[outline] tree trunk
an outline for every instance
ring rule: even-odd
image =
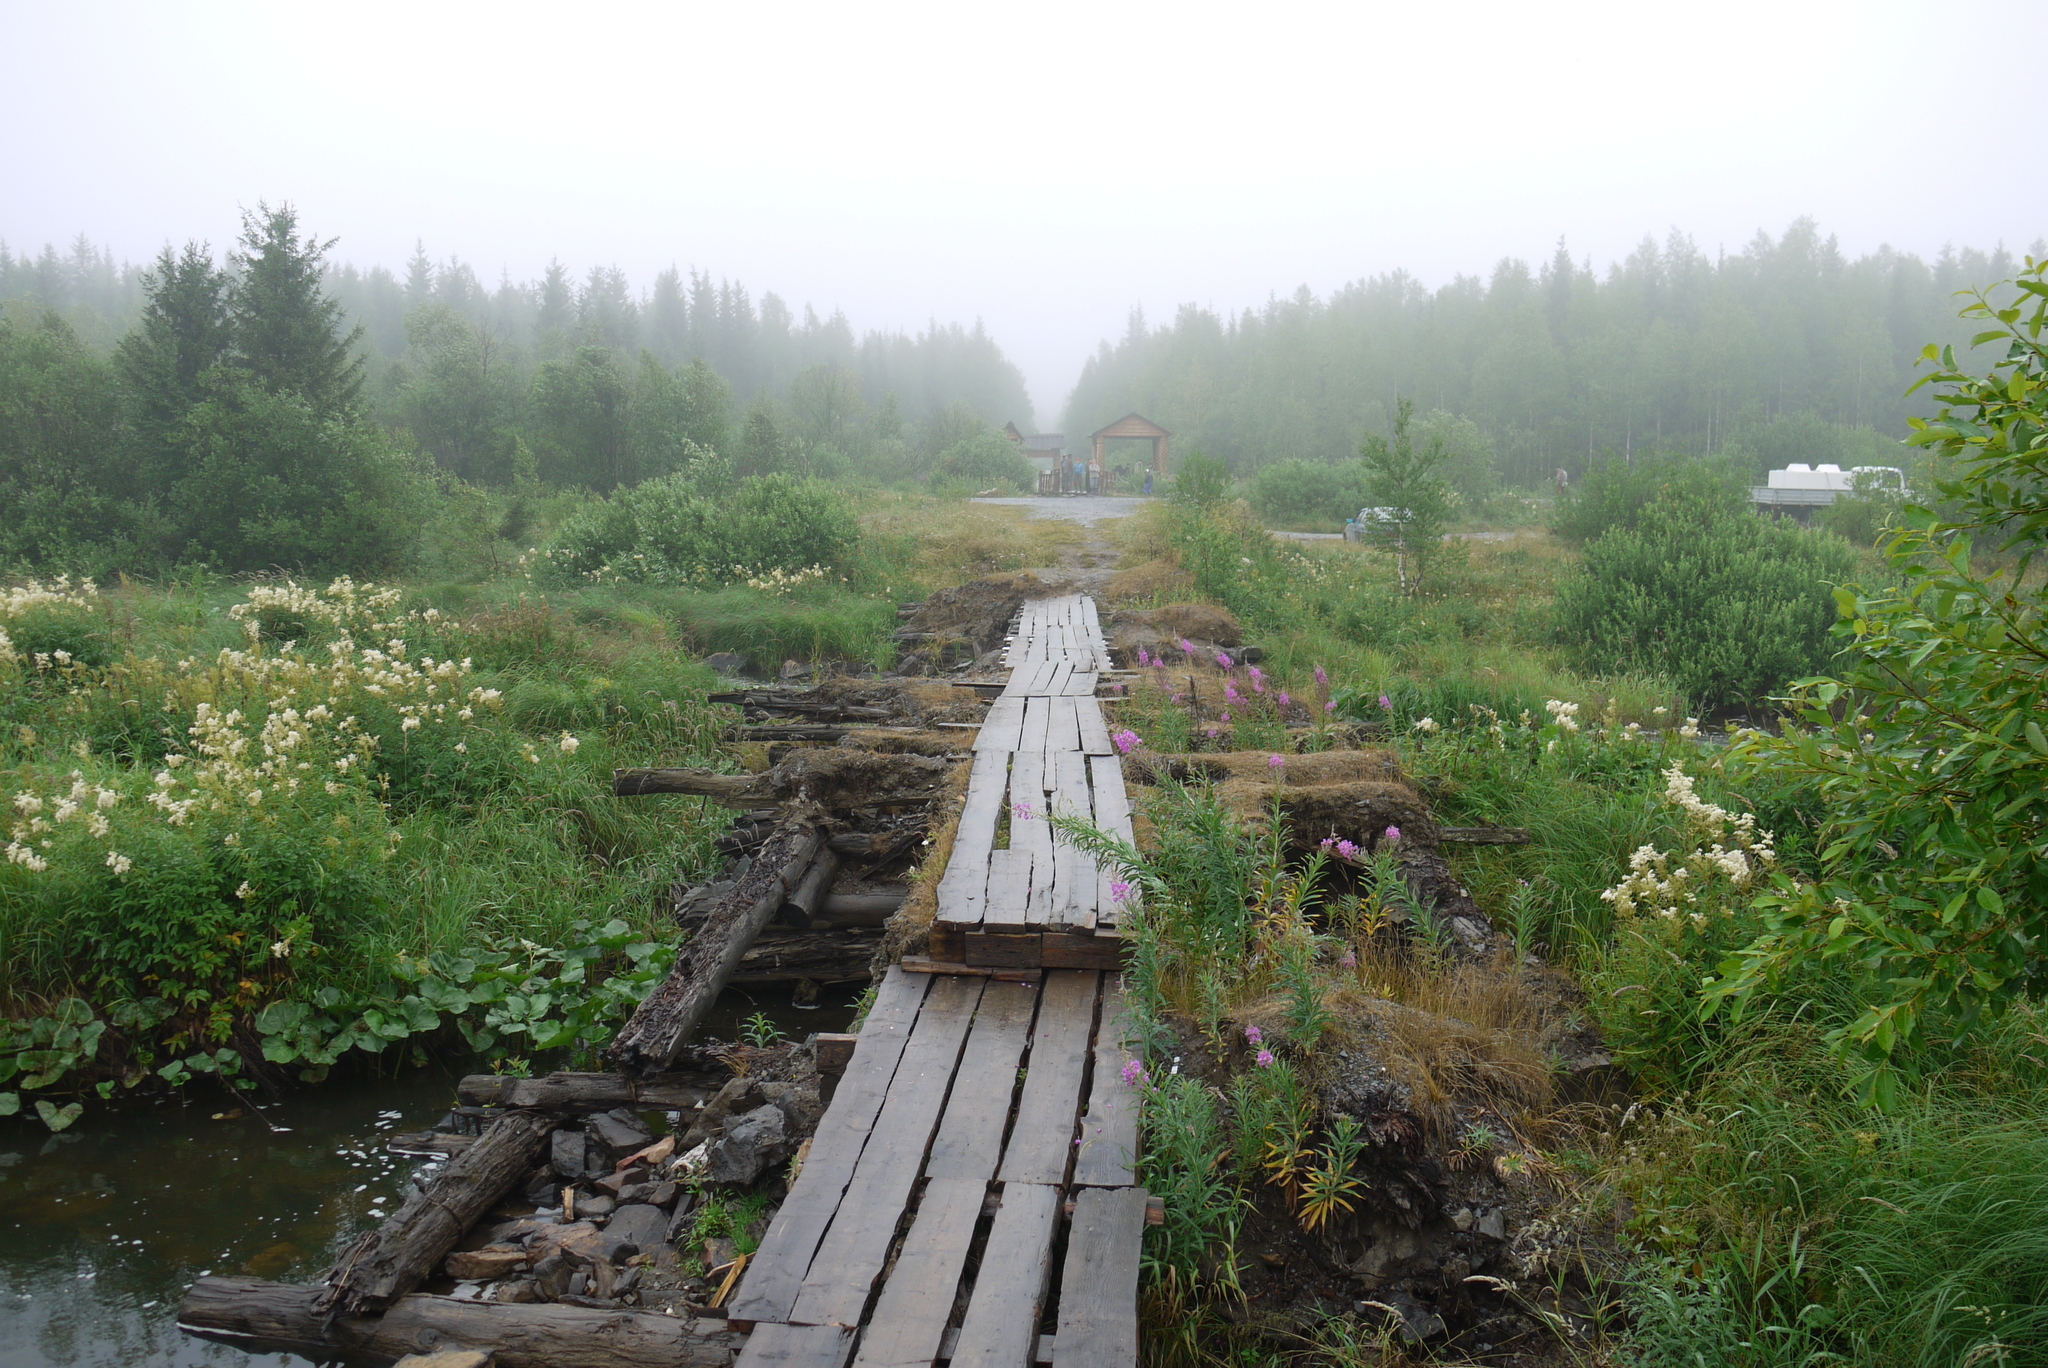
[[[515,1111],[493,1120],[478,1140],[421,1189],[415,1190],[395,1215],[357,1241],[328,1274],[318,1307],[323,1313],[335,1308],[351,1314],[380,1312],[429,1277],[473,1222],[530,1172],[554,1129],[556,1117],[540,1112]]]
[[[491,1354],[494,1368],[557,1368],[568,1363],[584,1368],[726,1368],[734,1359],[729,1346],[691,1333],[691,1320],[651,1312],[598,1310],[567,1306],[463,1301],[417,1294],[402,1297],[383,1316],[326,1316],[318,1307],[321,1289],[242,1278],[202,1277],[191,1287],[178,1310],[178,1324],[186,1333],[256,1352],[291,1352],[316,1362],[332,1362],[344,1353],[388,1360],[464,1347]]]
[[[613,779],[615,796],[637,796],[659,794],[680,794],[706,797],[723,806],[746,809],[777,801],[772,786],[763,782],[766,776],[723,775],[706,770],[667,768],[615,769]]]
[[[630,1070],[668,1068],[739,965],[742,956],[788,897],[823,847],[822,835],[807,813],[791,813],[766,843],[746,875],[709,909],[700,931],[680,950],[669,977],[645,1000],[606,1050],[608,1056]]]
[[[483,1074],[464,1077],[458,1084],[458,1099],[471,1106],[493,1105],[581,1113],[605,1111],[624,1105],[635,1109],[688,1110],[717,1092],[729,1078],[729,1072],[715,1073],[669,1073],[638,1080],[617,1073],[557,1072],[538,1079]]]
[[[880,936],[876,930],[813,930],[801,932],[771,932],[763,935],[744,955],[730,981],[737,983],[789,982],[805,978],[826,983],[863,981],[871,977],[870,964]]]

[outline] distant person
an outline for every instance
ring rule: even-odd
[[[1556,487],[1560,494],[1568,488],[1569,478],[1567,470],[1563,468],[1557,468],[1554,477]]]
[[[1148,497],[1152,495],[1153,491],[1153,477],[1149,471],[1145,477],[1143,494]]]

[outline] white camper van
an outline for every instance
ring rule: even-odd
[[[1906,489],[1903,470],[1892,467],[1860,466],[1845,471],[1836,464],[1791,463],[1785,469],[1769,471],[1766,486],[1751,488],[1752,503],[1767,507],[1811,508],[1831,505],[1839,496],[1864,488],[1902,495]]]

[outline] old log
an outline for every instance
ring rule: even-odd
[[[800,929],[808,928],[821,911],[831,884],[838,871],[840,862],[838,856],[828,848],[820,849],[813,862],[789,894],[781,911],[785,920]]]
[[[558,1072],[536,1079],[487,1074],[465,1076],[458,1084],[458,1096],[465,1104],[503,1106],[578,1113],[601,1112],[624,1106],[640,1110],[691,1110],[716,1092],[729,1079],[729,1070],[716,1072],[672,1072],[636,1080],[620,1073]]]
[[[1494,826],[1480,827],[1445,827],[1438,830],[1438,842],[1445,843],[1494,845],[1525,844],[1532,843],[1533,835],[1529,830]]]
[[[423,1187],[414,1191],[395,1215],[354,1243],[327,1275],[318,1308],[323,1313],[336,1308],[348,1314],[379,1313],[430,1276],[472,1223],[529,1173],[554,1128],[556,1118],[540,1112],[514,1111],[493,1120],[477,1141]]]
[[[669,975],[640,1006],[605,1051],[609,1057],[630,1069],[668,1068],[738,966],[743,955],[778,910],[823,848],[823,836],[808,812],[800,810],[787,816],[743,877],[710,908],[698,933],[679,952]]]
[[[735,983],[789,982],[804,979],[827,983],[860,982],[871,977],[870,965],[881,934],[875,929],[814,929],[807,931],[771,931],[763,934],[746,952],[730,980]]]
[[[401,1297],[381,1316],[342,1315],[330,1320],[319,1308],[320,1288],[229,1277],[202,1277],[190,1289],[178,1308],[178,1327],[188,1334],[258,1352],[289,1352],[317,1362],[331,1362],[344,1353],[385,1360],[464,1347],[491,1353],[495,1368],[554,1368],[567,1363],[589,1368],[725,1368],[734,1361],[730,1345],[693,1333],[690,1319],[649,1312],[458,1300],[418,1294]]]
[[[908,890],[900,885],[867,893],[833,893],[824,898],[821,917],[833,927],[867,926],[878,927],[885,925],[907,898]]]
[[[708,770],[667,768],[615,769],[613,778],[614,796],[637,796],[663,794],[677,794],[706,797],[723,806],[747,809],[776,801],[774,787],[764,776],[719,774]]]

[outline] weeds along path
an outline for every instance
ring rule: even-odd
[[[1132,516],[1154,501],[1138,497],[1048,496],[975,499],[972,503],[1028,509],[1033,519],[1060,519],[1077,524],[1086,535],[1083,543],[1062,547],[1059,565],[1032,568],[1068,581],[1087,595],[1100,592],[1113,572],[1119,550],[1106,534],[1103,525]]]
[[[1127,1082],[1118,893],[1105,869],[1054,833],[1049,817],[1068,814],[1130,837],[1121,768],[1093,693],[1110,659],[1091,597],[1072,594],[1023,604],[1003,658],[1013,672],[980,729],[959,833],[940,885],[932,952],[889,968],[813,1146],[731,1303],[731,1325],[752,1331],[739,1364],[895,1365],[936,1361],[1027,1363],[1050,1357],[1038,1326],[1050,1318],[1060,1364],[1128,1367],[1137,1361],[1137,1279],[1148,1195],[1136,1185],[1137,1093]]]

